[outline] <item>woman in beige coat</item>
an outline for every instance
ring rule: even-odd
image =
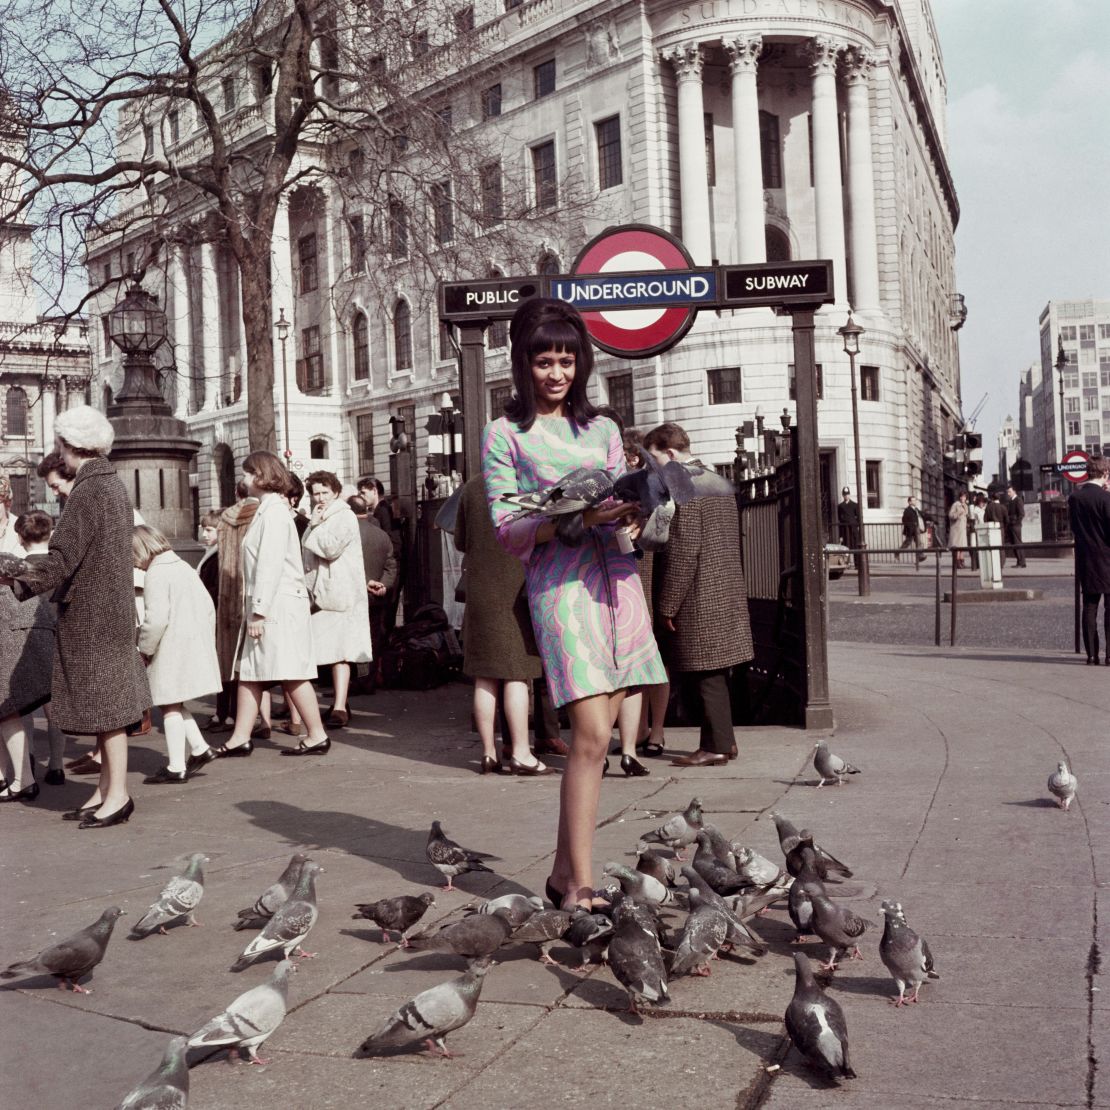
[[[316,674],[308,598],[296,529],[285,496],[289,475],[278,456],[261,450],[248,456],[243,465],[249,495],[259,497],[259,507],[242,542],[243,594],[243,623],[240,631],[237,664],[239,682],[235,727],[226,744],[216,750],[220,756],[249,756],[254,749],[250,734],[258,711],[263,687],[270,683],[281,682],[307,728],[309,737],[296,748],[282,750],[283,755],[326,754],[331,744],[323,728],[311,680]]]
[[[326,471],[318,471],[309,475],[305,482],[313,507],[302,542],[306,580],[312,600],[312,632],[316,665],[332,667],[334,702],[325,719],[330,727],[343,727],[349,719],[347,704],[352,663],[367,663],[372,658],[366,573],[357,518],[348,504],[339,497],[342,487],[336,474]]]

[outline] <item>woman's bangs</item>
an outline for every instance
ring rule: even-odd
[[[540,324],[531,334],[528,346],[528,358],[530,363],[538,354],[551,350],[561,353],[571,353],[577,358],[581,356],[581,341],[579,332],[571,322],[563,320],[548,320]]]

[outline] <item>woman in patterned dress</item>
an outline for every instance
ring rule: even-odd
[[[618,551],[615,526],[636,516],[636,506],[606,502],[583,513],[585,537],[579,546],[568,546],[555,537],[555,525],[536,516],[518,518],[503,497],[547,488],[576,467],[604,469],[617,478],[625,469],[622,440],[614,422],[598,415],[585,392],[594,361],[588,335],[579,313],[563,302],[537,298],[526,302],[513,317],[510,330],[514,395],[503,418],[493,420],[483,432],[483,470],[492,518],[502,545],[524,563],[530,611],[553,703],[567,706],[573,735],[562,785],[557,850],[547,891],[550,900],[568,908],[591,901],[592,851],[603,765],[614,723],[626,689],[665,681],[665,673],[652,632],[635,558]]]

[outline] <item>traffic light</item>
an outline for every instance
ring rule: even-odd
[[[963,464],[962,473],[967,477],[976,477],[982,473],[982,462],[978,460],[968,460]]]
[[[964,445],[967,451],[981,451],[983,446],[983,437],[981,433],[971,432],[967,432],[963,434]]]

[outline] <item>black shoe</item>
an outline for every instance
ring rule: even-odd
[[[6,787],[2,794],[0,792],[0,803],[4,803],[20,801],[33,801],[39,796],[40,788],[37,782],[33,782],[31,785],[23,788],[18,791],[12,792],[10,786]]]
[[[232,747],[226,745],[222,745],[209,749],[217,758],[244,757],[248,757],[253,753],[254,747],[252,740],[248,740],[246,743]]]
[[[218,758],[218,752],[209,746],[204,752],[197,754],[188,756],[186,763],[186,775],[190,777],[203,767]]]
[[[143,779],[144,784],[182,784],[186,782],[188,777],[188,770],[178,771],[172,771],[167,767],[163,767],[154,774]]]
[[[638,760],[631,756],[627,755],[622,755],[620,762],[621,769],[626,777],[634,777],[645,776],[650,773]]]
[[[63,820],[70,821],[82,821],[101,807],[99,803],[83,807],[80,807],[72,811],[69,811],[63,814]]]
[[[133,800],[129,798],[125,804],[119,809],[105,818],[98,818],[91,814],[85,817],[78,826],[79,829],[106,828],[127,822],[134,811],[134,805]]]
[[[482,757],[479,772],[482,775],[491,774],[503,774],[503,767],[501,761],[494,757]]]
[[[662,743],[658,743],[651,741],[650,736],[636,743],[636,750],[642,754],[649,757],[658,757],[663,755],[665,745]]]
[[[528,777],[543,776],[555,773],[553,768],[547,766],[538,760],[531,764],[522,763],[514,758],[510,758],[509,765],[509,773],[516,776]]]
[[[58,768],[56,769],[50,769],[45,773],[44,778],[45,783],[54,786],[64,785],[65,781],[65,774],[63,769]]]
[[[331,748],[330,738],[325,738],[325,740],[317,744],[310,746],[302,744],[296,748],[288,749],[282,749],[281,756],[299,756],[322,755],[326,754]]]

